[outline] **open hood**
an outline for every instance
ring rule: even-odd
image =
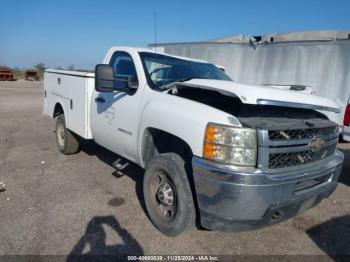
[[[187,85],[195,87],[217,91],[225,95],[238,97],[244,104],[255,104],[279,106],[311,109],[323,111],[327,111],[339,113],[340,111],[340,105],[329,99],[314,95],[299,91],[290,90],[286,90],[271,86],[264,86],[245,84],[232,81],[228,81],[205,79],[194,79],[181,83],[177,83],[180,85]]]

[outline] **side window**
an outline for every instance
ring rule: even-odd
[[[118,86],[123,86],[127,83],[123,79],[127,80],[128,78],[134,85],[138,85],[138,80],[135,66],[131,56],[128,53],[124,52],[117,52],[113,54],[110,64],[113,66],[114,74],[114,75],[118,80],[116,82]]]

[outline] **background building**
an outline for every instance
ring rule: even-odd
[[[236,81],[254,84],[272,84],[287,85],[294,84],[310,86],[318,95],[330,98],[342,105],[343,114],[326,114],[333,120],[342,124],[346,104],[350,94],[350,32],[326,31],[318,31],[316,32],[300,32],[271,34],[260,36],[252,36],[242,35],[226,37],[209,41],[181,43],[161,43],[156,45],[157,50],[176,55],[206,60],[224,67],[227,73]],[[150,44],[154,49],[156,44]]]

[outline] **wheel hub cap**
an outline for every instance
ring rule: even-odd
[[[151,193],[155,197],[152,197],[152,201],[157,210],[158,214],[164,219],[168,221],[172,220],[176,216],[177,210],[177,198],[176,189],[173,184],[171,180],[164,171],[158,171],[154,176],[150,186]]]
[[[163,183],[165,184],[160,185],[157,192],[157,197],[159,201],[159,202],[166,206],[170,206],[173,205],[174,199],[174,195],[171,186],[167,183]]]

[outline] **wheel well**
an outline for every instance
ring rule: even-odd
[[[165,131],[159,129],[153,128],[147,128],[144,133],[143,137],[142,146],[142,163],[145,168],[153,157],[159,154],[172,152],[177,154],[183,158],[186,162],[192,159],[193,154],[191,149],[189,145],[185,141],[178,137]]]
[[[189,145],[185,141],[178,137],[165,131],[154,128],[147,128],[144,133],[142,143],[142,160],[143,166],[145,169],[152,158],[159,154],[172,152],[178,154],[185,162],[185,168],[192,193],[196,210],[196,225],[200,227],[200,216],[198,204],[197,200],[193,175],[192,165],[192,161],[193,153]]]
[[[53,114],[53,117],[56,117],[62,114],[64,114],[64,112],[63,108],[60,103],[56,103]]]

